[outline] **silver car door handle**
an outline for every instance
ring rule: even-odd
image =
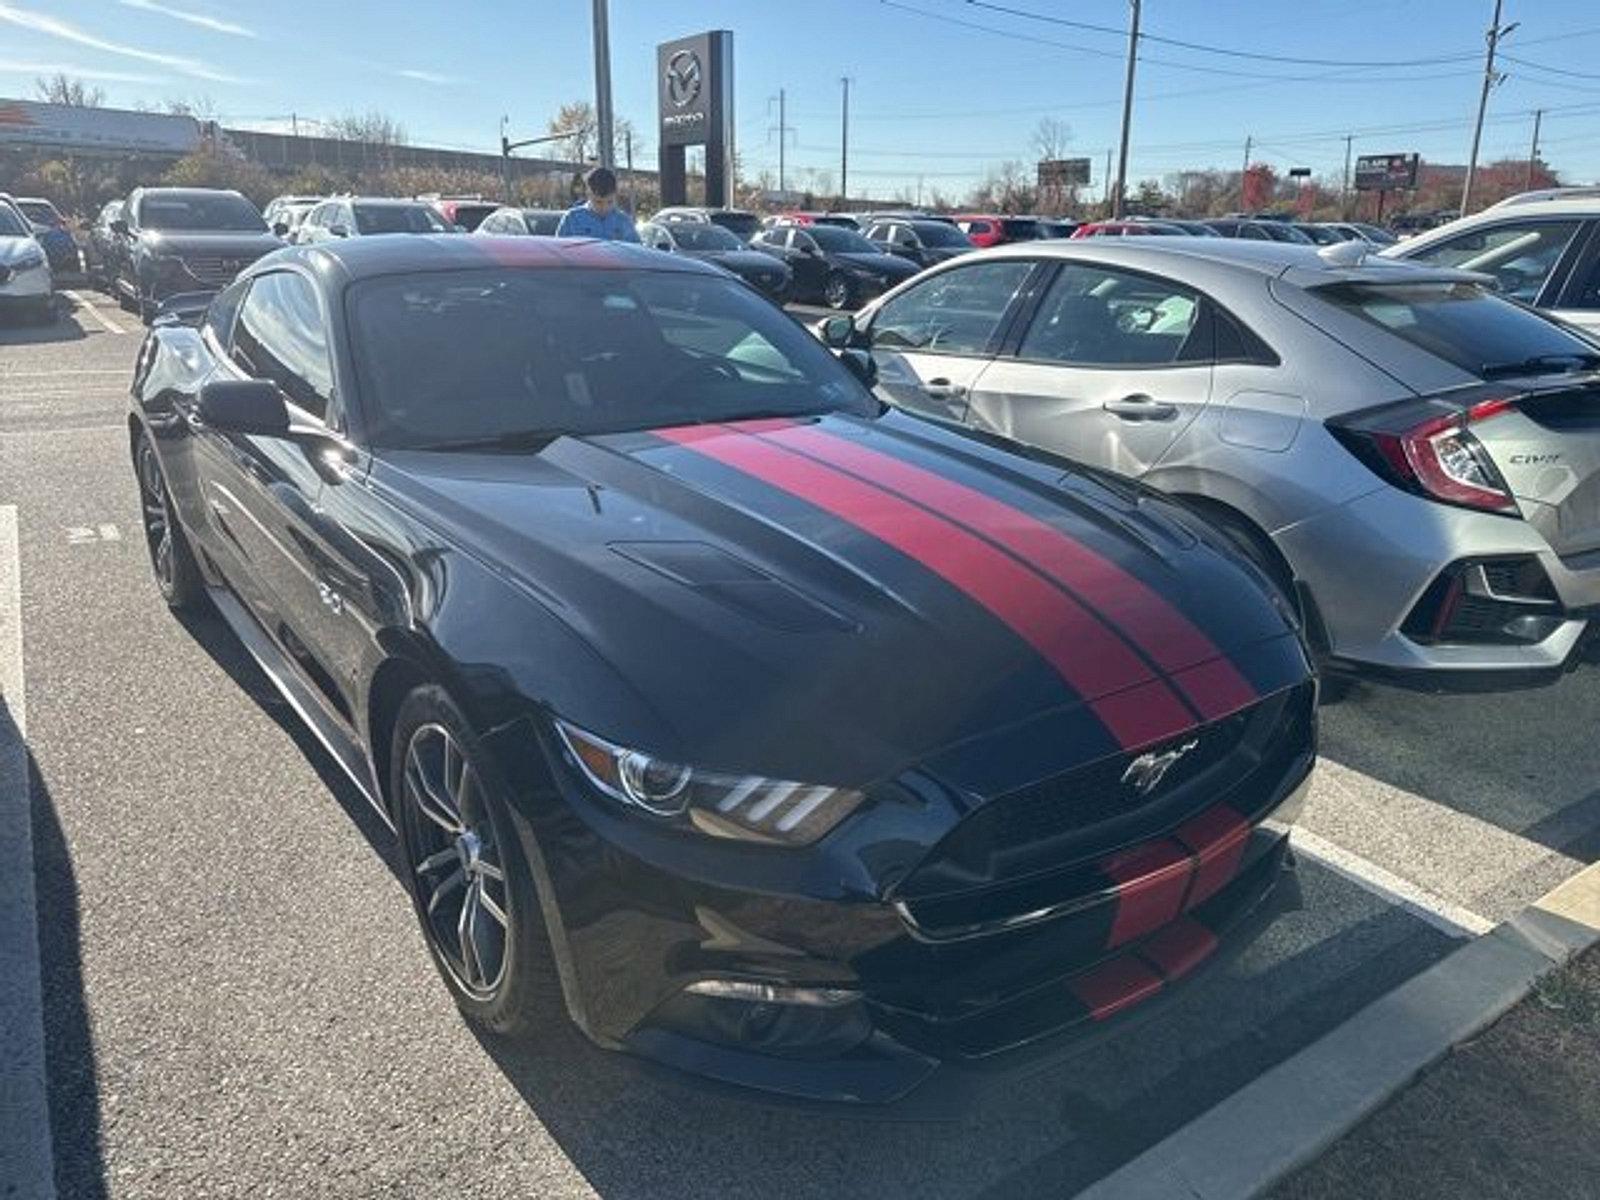
[[[942,399],[959,398],[965,395],[967,391],[966,386],[951,383],[948,379],[936,378],[922,385],[921,390],[930,397]]]
[[[1157,401],[1147,395],[1135,394],[1116,400],[1106,401],[1102,406],[1105,411],[1125,420],[1170,420],[1177,415],[1177,407],[1169,403]]]

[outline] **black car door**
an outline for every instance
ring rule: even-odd
[[[814,238],[804,228],[794,227],[789,230],[790,256],[786,259],[794,273],[796,290],[802,295],[821,295],[831,267],[829,262]]]
[[[318,501],[326,482],[338,468],[326,450],[338,440],[330,428],[326,445],[302,436],[294,439],[203,429],[194,440],[197,483],[205,498],[210,526],[231,552],[234,568],[229,581],[264,628],[326,698],[331,711],[348,720],[349,706],[344,690],[326,668],[320,648],[329,642],[327,623],[342,616],[342,600],[322,568],[328,536]],[[228,357],[218,368],[217,377],[268,379],[279,387],[289,405],[292,425],[309,430],[324,429],[336,392],[326,317],[317,289],[308,278],[288,268],[252,277],[234,320]]]

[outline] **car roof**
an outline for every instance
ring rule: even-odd
[[[1542,189],[1521,193],[1508,197],[1491,206],[1489,210],[1536,205],[1560,204],[1570,202],[1587,202],[1589,212],[1600,207],[1600,186],[1573,186]]]
[[[235,189],[220,188],[149,186],[142,186],[133,190],[143,196],[170,197],[206,196],[219,194],[243,197],[242,193]]]
[[[392,197],[370,196],[348,196],[330,198],[368,206],[405,207],[432,207],[435,202],[431,201]]]
[[[584,238],[555,239],[492,235],[424,234],[401,237],[353,238],[288,247],[258,261],[260,269],[287,262],[302,262],[329,283],[398,274],[503,267],[522,269],[601,269],[697,272],[717,276],[723,272],[690,258],[664,255],[635,244]]]
[[[959,263],[972,263],[977,256],[1072,258],[1104,260],[1122,266],[1170,272],[1195,259],[1271,278],[1286,277],[1301,287],[1347,282],[1392,282],[1400,271],[1407,281],[1484,282],[1485,276],[1471,272],[1405,263],[1370,252],[1349,263],[1341,263],[1339,256],[1325,257],[1321,251],[1339,249],[1299,243],[1220,238],[1098,238],[1010,243],[960,258]]]

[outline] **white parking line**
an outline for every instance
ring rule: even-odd
[[[48,1107],[29,788],[25,729],[17,507],[0,505],[0,711],[9,714],[9,721],[0,721],[0,1149],[0,1195],[46,1200],[55,1195]]]
[[[1476,937],[1488,932],[1494,925],[1490,920],[1410,882],[1378,865],[1319,836],[1302,825],[1293,830],[1292,841],[1297,851],[1323,866],[1347,878],[1389,902],[1404,908],[1452,937]]]
[[[61,369],[46,371],[18,371],[0,370],[0,379],[69,377],[87,375],[105,375],[124,376],[129,373],[128,368],[80,368],[76,369]]]
[[[72,300],[76,308],[87,310],[94,319],[108,332],[115,334],[125,334],[129,332],[100,311],[98,307],[86,300],[75,291],[66,290],[61,293]]]

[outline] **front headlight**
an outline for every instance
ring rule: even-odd
[[[13,270],[19,272],[37,269],[46,265],[47,261],[46,255],[43,249],[39,247],[35,247],[23,252],[11,265]]]
[[[849,815],[862,801],[863,793],[851,789],[778,780],[760,776],[725,774],[677,764],[617,745],[558,720],[554,724],[573,765],[595,789],[612,799],[666,821],[682,821],[711,836],[799,846],[816,841]]]

